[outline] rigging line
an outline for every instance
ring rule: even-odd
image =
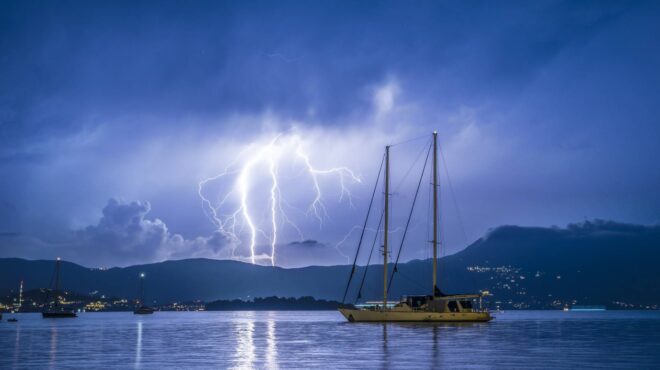
[[[443,151],[442,146],[438,145],[439,149],[442,160],[443,165],[447,179],[452,199],[459,223],[460,228],[463,235],[466,247],[469,242],[460,210],[455,192],[454,191],[451,179],[449,174],[446,156],[445,156]],[[473,287],[476,289],[477,283],[476,277],[472,274],[470,274]],[[444,247],[446,255],[446,244]]]
[[[396,193],[403,184],[403,183],[407,178],[410,174],[421,157],[424,151],[425,147],[423,146],[422,146],[419,152],[416,156],[415,159],[405,174],[394,189],[393,193]],[[427,145],[430,145],[431,141],[429,139],[429,144]]]
[[[356,252],[352,267],[342,300],[342,305],[344,302],[353,276],[355,272],[356,264],[360,249],[363,239],[367,225],[369,217],[375,196],[378,186],[380,177],[382,172],[383,165],[385,158],[384,154],[379,168],[379,169],[379,170],[375,184],[372,194],[365,219],[364,225],[362,229]]]
[[[384,215],[384,210],[381,214],[374,238],[365,269],[363,276],[361,280],[360,286],[358,290],[358,293],[354,302],[355,304],[360,297],[362,289],[365,281],[372,256],[375,246],[380,234],[380,230],[382,223]]]
[[[427,155],[425,160],[416,190],[411,207],[409,215],[402,237],[399,250],[397,256],[388,284],[388,289],[389,291],[395,274],[397,272],[397,268],[399,260],[404,244],[407,233],[413,214],[416,202],[417,201],[419,192],[428,162],[431,150],[430,144],[427,151]]]
[[[420,139],[428,137],[429,136],[425,134],[417,137],[409,138],[411,139],[406,139],[397,143],[390,144],[390,145],[388,146],[393,147],[401,145],[406,144],[413,141],[420,140]]]
[[[442,160],[443,165],[447,179],[453,203],[457,213],[457,216],[462,233],[466,244],[468,243],[468,238],[465,229],[462,217],[455,193],[453,187],[451,179],[449,175],[448,167],[446,161],[446,157],[443,152],[442,148],[439,144],[440,153]]]

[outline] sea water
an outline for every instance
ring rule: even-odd
[[[173,368],[266,368],[270,369],[351,368],[401,368],[408,369],[455,368],[660,368],[660,311],[644,311],[566,312],[560,311],[512,311],[496,314],[496,319],[489,323],[460,324],[366,323],[349,323],[336,311],[268,312],[234,311],[230,312],[157,312],[152,315],[134,315],[128,312],[104,313],[81,313],[77,319],[42,319],[39,314],[5,314],[0,326],[0,369],[84,368],[89,369],[116,368],[154,369]],[[17,317],[18,323],[6,322],[9,317]]]

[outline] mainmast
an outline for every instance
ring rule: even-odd
[[[59,301],[59,297],[58,293],[59,289],[59,282],[60,266],[61,258],[57,256],[56,263],[56,268],[55,287],[55,305],[58,305]]]
[[[383,253],[384,257],[383,272],[383,311],[387,306],[387,291],[388,286],[387,282],[388,278],[387,269],[388,257],[388,253],[389,211],[389,151],[390,147],[386,145],[385,172],[385,195],[384,218],[384,240]]]
[[[432,278],[433,282],[433,291],[432,295],[436,297],[436,292],[438,292],[437,283],[437,255],[438,233],[438,195],[437,172],[437,131],[433,131],[433,148],[434,152],[433,157],[433,274]]]
[[[20,311],[21,307],[22,307],[23,299],[23,287],[24,281],[22,280],[20,281],[19,296],[19,301],[17,309]]]
[[[140,301],[140,305],[144,305],[144,281],[145,275],[146,274],[142,273],[140,275],[140,295],[139,297]]]

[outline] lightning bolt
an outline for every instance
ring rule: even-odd
[[[319,169],[314,167],[300,136],[279,134],[260,147],[248,145],[221,173],[198,182],[198,193],[201,199],[204,212],[219,232],[231,242],[232,258],[236,258],[235,251],[240,244],[248,244],[250,262],[256,264],[258,259],[267,259],[273,267],[276,261],[276,249],[281,225],[286,224],[292,227],[303,241],[304,236],[301,230],[290,218],[284,208],[297,209],[285,200],[282,194],[279,169],[282,162],[289,159],[293,164],[302,162],[303,173],[307,174],[311,180],[311,191],[313,198],[305,214],[313,214],[320,227],[329,216],[324,202],[320,176],[331,175],[337,176],[340,188],[339,203],[347,199],[349,206],[353,207],[352,198],[346,182],[361,183],[360,179],[353,171],[346,167],[337,167],[326,169]],[[269,233],[261,228],[251,206],[259,180],[269,180]],[[205,196],[205,188],[211,183],[223,180],[234,175],[231,189],[222,196],[215,203]],[[260,234],[270,243],[270,253],[266,255],[257,255],[256,249]],[[230,208],[229,213],[222,213],[225,208]],[[247,242],[240,236],[247,234]],[[266,171],[257,171],[263,167]]]
[[[344,195],[348,196],[350,206],[353,207],[352,198],[345,185],[344,178],[346,174],[351,177],[353,181],[360,182],[360,179],[349,169],[345,167],[340,167],[323,170],[317,170],[312,166],[308,156],[299,145],[296,151],[296,155],[302,159],[312,179],[316,196],[310,207],[316,217],[321,225],[323,220],[323,216],[327,216],[327,210],[322,201],[321,191],[318,179],[318,174],[338,174],[341,187],[340,202],[343,200]]]
[[[279,193],[279,185],[277,179],[277,174],[276,159],[271,156],[269,159],[269,172],[272,180],[272,184],[270,192],[271,200],[271,219],[272,227],[271,250],[271,254],[270,258],[272,267],[275,265],[275,247],[277,239],[277,221],[276,214],[277,205],[281,211],[282,210],[277,197]]]

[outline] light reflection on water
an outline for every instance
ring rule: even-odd
[[[56,323],[51,323],[50,332],[50,340],[49,363],[49,368],[54,369],[56,365],[57,353],[57,325],[54,324]]]
[[[13,364],[14,363],[18,363],[19,359],[20,349],[21,351],[20,340],[20,335],[21,331],[20,326],[17,326],[15,330],[14,352]]]
[[[254,319],[254,312],[247,311],[243,317],[235,323],[234,335],[237,341],[236,346],[235,361],[238,369],[250,369],[254,366],[255,356],[255,347],[253,339],[254,329],[255,324]]]
[[[142,346],[142,322],[141,320],[137,322],[137,336],[136,340],[135,359],[134,367],[137,368],[135,369],[140,368],[141,364]]]
[[[266,366],[271,369],[275,369],[279,368],[277,361],[277,349],[276,326],[276,316],[274,312],[269,312],[267,324],[267,343],[266,362]]]
[[[603,368],[660,368],[660,312],[634,312],[614,311],[585,313],[553,311],[508,312],[485,324],[431,324],[397,323],[381,324],[347,323],[336,311],[318,312],[192,312],[188,313],[158,312],[147,317],[124,313],[85,313],[74,319],[43,320],[39,314],[20,314],[18,323],[0,322],[0,369],[39,368],[123,368],[150,369],[173,368],[333,368],[570,368],[580,367]]]

